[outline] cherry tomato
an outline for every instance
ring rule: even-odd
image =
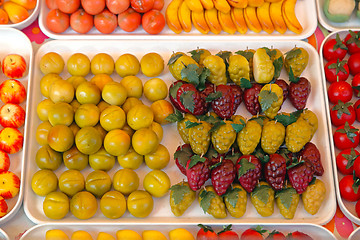
[[[80,9],[70,15],[70,25],[73,30],[79,33],[85,34],[91,30],[94,24],[94,20],[93,16],[85,12],[85,10],[81,9]]]
[[[149,11],[153,8],[154,4],[154,0],[130,0],[131,7],[136,11],[140,13],[145,13]]]
[[[355,176],[359,178],[360,176],[360,156],[357,158],[356,158],[353,164],[353,167]]]
[[[339,59],[335,60],[332,60],[327,63],[324,68],[325,72],[326,80],[331,83],[338,81],[346,81],[349,76],[349,69],[348,65],[344,59],[344,61],[340,61]]]
[[[347,49],[348,49],[343,41],[340,39],[339,34],[336,34],[336,38],[335,39],[331,39],[326,42],[323,47],[323,55],[324,57],[327,61],[336,60],[338,59],[341,60],[345,57],[347,53]]]
[[[56,0],[56,3],[59,9],[60,10],[65,13],[70,14],[76,11],[80,6],[80,0]]]
[[[102,33],[107,34],[111,33],[116,29],[117,25],[117,20],[116,15],[110,12],[109,10],[105,9],[104,11],[94,17],[94,24],[97,30],[101,32]]]
[[[118,24],[121,29],[127,32],[132,32],[136,30],[141,24],[141,17],[140,13],[137,12],[131,8],[129,8],[124,12],[119,14],[118,17]]]
[[[360,198],[360,191],[357,191],[357,193],[354,192],[353,186],[354,182],[353,177],[352,175],[347,175],[341,179],[339,183],[340,195],[341,193],[342,198],[346,199],[345,200],[353,202],[359,200]]]
[[[163,9],[164,5],[164,0],[155,0],[154,3],[153,7],[152,9],[161,11]]]
[[[348,82],[342,81],[338,82],[331,83],[328,89],[328,97],[330,102],[334,104],[337,104],[340,99],[343,103],[348,102],[351,100],[353,94],[351,85]]]
[[[346,123],[345,125],[338,127],[333,135],[334,143],[337,148],[342,150],[344,149],[351,148],[355,148],[359,143],[359,130],[356,128]]]
[[[218,238],[217,234],[215,233],[211,227],[200,224],[198,226],[202,228],[198,231],[196,239],[199,240],[217,240]]]
[[[354,105],[354,108],[356,115],[357,122],[358,120],[360,123],[360,99],[356,101]]]
[[[358,217],[360,217],[360,201],[359,199],[355,205],[355,210],[357,214]]]
[[[346,36],[344,41],[348,49],[349,54],[351,54],[351,55],[355,53],[360,52],[360,33],[356,31],[356,32],[349,30],[350,33]]]
[[[351,125],[352,124],[353,124],[356,118],[354,107],[353,107],[351,102],[344,103],[341,101],[340,101],[330,109],[330,115],[332,124],[337,127],[343,125],[347,122]]]
[[[360,97],[360,74],[356,74],[353,78],[351,83],[353,90],[354,94],[356,97]]]
[[[350,73],[354,76],[359,73],[360,73],[360,52],[358,52],[350,56],[348,60],[348,64],[350,71]]]
[[[142,25],[145,31],[150,34],[157,34],[161,32],[165,26],[165,18],[163,14],[160,11],[156,10],[150,10],[143,15],[142,20]]]
[[[57,9],[58,7],[56,3],[56,0],[46,0],[45,2],[47,7],[51,10],[53,9]]]
[[[106,4],[105,0],[81,0],[81,4],[85,11],[88,13],[92,15],[96,15],[101,13],[105,8]]]
[[[64,13],[58,9],[52,9],[48,14],[46,18],[46,25],[49,29],[51,31],[55,33],[61,33],[68,29],[68,28],[70,24],[70,18],[68,14]]]
[[[359,158],[360,153],[356,150],[353,148],[347,148],[349,149],[342,150],[336,157],[336,162],[337,168],[341,173],[345,175],[349,175],[353,173],[353,163],[355,160],[355,159]]]
[[[233,231],[230,230],[228,231],[218,233],[218,240],[239,240],[239,237],[237,233]]]
[[[266,237],[266,239],[264,240],[286,240],[286,238],[284,234],[278,231],[274,230]]]
[[[252,240],[263,240],[263,238],[262,234],[253,229],[248,229],[244,231],[241,236],[241,240],[251,239]]]
[[[114,14],[119,14],[125,11],[129,8],[130,4],[130,0],[106,0],[106,5],[110,12],[112,12]]]

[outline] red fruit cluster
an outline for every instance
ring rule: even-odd
[[[161,12],[164,5],[164,0],[46,0],[47,6],[50,10],[46,17],[46,25],[49,30],[55,33],[61,33],[67,30],[69,27],[77,33],[84,34],[90,31],[94,26],[100,33],[109,34],[113,32],[118,26],[123,30],[127,32],[134,32],[141,24],[146,32],[150,34],[157,34],[161,32],[165,25],[165,18]]]

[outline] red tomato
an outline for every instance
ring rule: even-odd
[[[165,18],[161,12],[157,10],[150,10],[143,15],[142,20],[142,24],[143,28],[147,33],[152,34],[157,34],[161,32],[165,26]]]
[[[161,11],[163,9],[164,5],[164,0],[155,0],[154,3],[152,10],[153,9]]]
[[[232,225],[231,224],[227,226],[226,225],[222,231],[218,232],[218,240],[239,240],[239,238],[238,234],[231,229]]]
[[[360,74],[356,74],[353,78],[351,83],[353,90],[354,94],[356,97],[360,97]]]
[[[360,33],[356,31],[356,32],[349,30],[350,33],[346,36],[344,41],[348,49],[349,54],[351,54],[351,55],[355,53],[360,52]]]
[[[353,168],[354,170],[355,176],[359,178],[360,176],[360,156],[356,158],[353,164]]]
[[[59,9],[60,10],[65,13],[70,14],[76,11],[80,6],[80,0],[56,0],[56,3]]]
[[[338,82],[331,83],[328,89],[328,97],[330,102],[334,104],[337,104],[340,99],[343,102],[349,102],[352,98],[352,96],[353,94],[351,85],[348,82],[342,81]]]
[[[145,13],[149,11],[153,8],[154,4],[154,0],[130,0],[131,6],[134,10],[140,13]]]
[[[360,217],[360,200],[358,201],[357,202],[355,206],[355,210],[357,214],[358,217]]]
[[[101,13],[105,8],[106,4],[105,0],[81,0],[82,7],[83,7],[86,12],[92,15],[96,15]]]
[[[360,153],[356,150],[354,148],[351,148],[343,150],[336,156],[336,162],[337,168],[341,173],[345,175],[349,175],[353,173],[353,163],[355,160],[355,159],[359,157]]]
[[[360,52],[358,52],[350,56],[348,60],[348,64],[350,71],[350,73],[354,76],[359,73],[360,73]]]
[[[47,7],[51,10],[53,9],[57,9],[58,7],[56,3],[56,0],[46,0],[45,2]]]
[[[108,10],[106,8],[104,11],[94,17],[94,24],[97,30],[101,32],[102,33],[107,34],[111,33],[116,29],[117,25],[117,20],[116,15],[115,15]]]
[[[360,121],[360,99],[356,101],[354,105],[354,109],[356,114],[356,117],[357,121]]]
[[[324,58],[328,61],[340,59],[341,60],[345,57],[347,53],[347,49],[348,49],[343,41],[342,42],[338,34],[336,34],[336,39],[331,39],[326,42],[323,47],[323,54]]]
[[[70,24],[70,18],[68,14],[62,12],[58,9],[52,9],[48,14],[46,18],[46,25],[49,29],[51,31],[55,33],[61,33],[68,29],[68,28]]]
[[[355,122],[356,116],[354,108],[351,102],[344,103],[341,101],[339,101],[338,104],[334,105],[330,110],[330,115],[332,124],[337,127],[343,125],[347,122],[351,125],[352,124]]]
[[[136,30],[141,24],[141,14],[135,11],[131,8],[129,8],[124,12],[119,14],[118,17],[118,24],[121,29],[127,32],[132,32]]]
[[[199,240],[217,240],[218,238],[217,234],[216,234],[210,226],[207,226],[200,224],[197,225],[202,228],[198,231],[196,239]]]
[[[81,9],[79,9],[70,16],[70,25],[73,30],[79,33],[84,34],[90,31],[94,25],[94,20],[93,16],[85,12],[85,10]]]
[[[114,14],[119,14],[125,11],[129,8],[130,4],[130,0],[106,0],[106,5],[110,12],[112,12]]]
[[[357,191],[357,193],[354,192],[353,186],[354,182],[353,177],[352,175],[347,175],[341,179],[339,183],[339,186],[341,197],[348,201],[354,202],[360,199],[360,191]]]
[[[348,65],[344,59],[344,61],[340,61],[339,59],[335,60],[332,60],[327,63],[324,68],[325,72],[326,80],[331,83],[338,81],[346,81],[349,76],[349,69]]]
[[[261,233],[260,233],[255,230],[252,229],[248,229],[244,231],[241,236],[241,240],[249,240],[247,239],[256,240],[262,240],[264,239]]]
[[[286,238],[284,234],[278,231],[274,230],[266,237],[266,239],[264,240],[286,240]]]
[[[346,124],[337,128],[333,136],[335,146],[339,149],[343,150],[344,149],[351,148],[355,148],[359,143],[359,130],[356,128],[346,123]]]

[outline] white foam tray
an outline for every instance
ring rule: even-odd
[[[333,163],[334,175],[335,186],[337,199],[338,204],[343,213],[353,222],[360,225],[360,219],[357,215],[355,209],[355,202],[350,202],[345,200],[341,198],[339,187],[339,181],[345,176],[338,171],[337,172],[336,161],[336,157],[340,150],[335,147],[333,141],[333,136],[334,135],[330,134],[330,142],[332,159]],[[326,89],[327,89],[330,84],[326,80],[324,71],[324,67],[327,62],[323,57],[323,52],[322,54],[324,44],[330,39],[335,39],[337,32],[342,40],[349,32],[344,30],[340,30],[332,33],[327,36],[324,40],[321,46],[320,51],[321,70],[322,72],[324,84],[326,84]],[[330,110],[333,104],[326,100],[326,111],[328,116],[328,120],[329,132],[332,133],[336,130],[336,127],[331,124],[330,114]],[[356,120],[353,125],[357,128],[360,128],[360,123]],[[351,84],[352,75],[350,75],[347,81]],[[355,103],[358,98],[354,97],[351,102]],[[360,147],[357,147],[356,150],[360,151]],[[350,56],[348,55],[344,58],[346,59]],[[327,94],[327,90],[326,93],[326,99],[328,99]]]
[[[6,232],[2,229],[0,229],[0,239],[3,240],[10,240],[10,239]]]
[[[8,28],[0,28],[0,57],[1,61],[7,55],[12,53],[16,53],[22,55],[25,59],[28,66],[28,69],[24,78],[18,79],[24,86],[27,90],[29,92],[32,71],[33,51],[31,43],[25,34],[20,31],[16,29]],[[19,194],[15,197],[11,199],[6,200],[9,210],[8,214],[1,218],[0,219],[0,224],[4,223],[11,219],[17,212],[21,206],[23,198],[23,190],[25,185],[24,180],[25,182],[24,172],[26,145],[25,141],[27,134],[24,126],[18,129],[24,134],[24,144],[23,148],[20,152],[13,154],[9,154],[10,160],[10,168],[9,170],[13,172],[19,177],[21,181]],[[29,112],[28,108],[27,99],[24,103],[20,104],[25,110],[27,116]],[[1,71],[0,76],[0,83],[8,79]],[[28,117],[26,117],[25,127],[27,124]],[[0,100],[0,106],[4,105]]]
[[[360,228],[357,228],[349,235],[348,240],[356,240],[360,239]]]
[[[324,7],[325,0],[316,0],[317,10],[318,19],[321,25],[325,27],[327,30],[332,31],[336,31],[349,29],[360,30],[360,19],[356,16],[357,4],[349,20],[345,22],[339,23],[333,22],[328,19],[325,15],[323,9],[323,5]]]
[[[94,217],[85,221],[89,223],[125,223],[129,224],[152,223],[205,223],[209,224],[216,223],[222,224],[235,223],[271,223],[275,222],[294,223],[307,223],[324,224],[331,220],[336,210],[336,202],[332,167],[329,146],[329,138],[325,108],[323,85],[320,69],[319,57],[315,49],[307,43],[302,41],[269,41],[265,42],[257,41],[199,41],[195,43],[190,40],[169,41],[163,40],[143,40],[121,41],[117,40],[101,41],[91,40],[85,41],[63,40],[56,40],[42,44],[35,57],[34,63],[36,67],[42,57],[46,52],[55,51],[62,55],[65,61],[74,53],[79,52],[87,54],[90,59],[97,53],[102,52],[109,53],[116,60],[120,54],[131,53],[140,58],[147,53],[154,52],[161,54],[166,63],[173,52],[181,51],[186,52],[198,48],[205,48],[215,54],[221,50],[234,51],[250,48],[256,49],[263,46],[278,48],[284,53],[296,46],[305,48],[309,53],[309,63],[303,74],[312,82],[312,91],[308,101],[308,108],[315,112],[319,120],[319,128],[312,141],[316,144],[321,153],[325,172],[321,178],[325,184],[327,189],[325,201],[317,214],[313,216],[307,213],[300,202],[294,220],[284,220],[276,206],[273,216],[265,218],[260,216],[252,205],[249,198],[245,215],[241,218],[237,219],[230,216],[224,219],[216,219],[209,215],[204,214],[196,200],[182,217],[174,217],[169,207],[169,195],[155,200],[153,212],[145,219],[134,218],[127,212],[119,219],[111,220],[104,217],[99,208]],[[27,216],[35,223],[57,222],[62,223],[73,223],[84,222],[77,219],[69,213],[64,219],[54,221],[45,216],[42,209],[43,197],[36,196],[30,185],[32,176],[38,169],[34,161],[36,153],[39,147],[35,140],[36,127],[41,123],[36,114],[36,106],[43,98],[40,92],[39,81],[43,76],[37,66],[34,70],[32,89],[30,95],[31,106],[29,112],[30,117],[27,142],[28,146],[26,170],[26,185],[24,207]],[[184,177],[177,168],[172,157],[181,140],[174,123],[164,127],[164,137],[162,142],[168,149],[171,155],[170,163],[164,170],[170,177],[172,185],[182,181]],[[142,189],[142,182],[145,175],[150,170],[147,166],[143,165],[136,171],[140,178],[140,189]],[[166,67],[164,71],[160,76],[169,86],[174,79]],[[292,112],[296,109],[291,106],[290,102],[286,100],[281,111]],[[250,114],[246,110],[244,104],[241,104],[237,113],[249,118]],[[117,163],[109,173],[111,177],[120,167]],[[59,176],[66,168],[62,166],[55,173]],[[86,177],[90,170],[89,166],[81,172]],[[112,76],[115,81],[119,81],[120,77],[115,72]],[[62,75],[65,80],[71,75],[63,71]],[[284,79],[289,79],[284,69],[281,76]],[[141,74],[137,75],[145,82],[148,78]],[[145,99],[144,100],[145,105],[150,103]],[[92,79],[89,74],[86,79]]]
[[[77,33],[70,28],[64,32],[59,34],[53,32],[46,27],[46,17],[49,11],[48,7],[46,6],[45,1],[41,1],[41,8],[39,18],[39,26],[44,33],[51,38],[56,39],[150,39],[154,38],[159,39],[193,39],[195,40],[200,38],[209,39],[253,39],[255,40],[260,38],[263,39],[304,39],[310,36],[315,32],[317,25],[317,17],[316,8],[314,0],[298,0],[296,6],[296,15],[300,22],[304,30],[301,34],[294,33],[288,30],[283,34],[276,32],[269,34],[263,31],[256,33],[249,30],[246,34],[237,33],[233,35],[222,32],[218,35],[210,33],[208,34],[202,34],[193,26],[191,31],[188,33],[183,32],[180,34],[176,34],[166,26],[160,34],[156,35],[151,35],[146,33],[141,26],[138,29],[131,33],[126,32],[117,27],[113,33],[109,34],[101,34],[95,27],[86,34],[81,34]],[[164,0],[165,4],[162,13],[165,14],[166,8],[171,1],[172,0]]]
[[[96,239],[98,232],[105,232],[110,234],[115,237],[116,231],[124,229],[132,229],[140,234],[145,230],[156,230],[161,231],[164,235],[168,237],[168,233],[173,229],[178,228],[184,228],[191,232],[194,237],[195,237],[200,228],[195,225],[183,225],[179,224],[168,226],[170,225],[135,225],[137,226],[124,225],[82,224],[74,224],[70,225],[64,224],[42,224],[33,227],[27,231],[19,240],[45,239],[45,235],[48,230],[55,229],[59,229],[65,232],[70,237],[73,232],[79,230],[83,230],[88,232],[92,235],[93,239]],[[258,224],[264,229],[270,231],[277,230],[284,233],[285,237],[289,233],[295,231],[300,231],[305,233],[312,237],[315,240],[336,240],[335,236],[328,230],[324,227],[312,224],[281,224]],[[245,224],[237,224],[232,226],[232,230],[236,232],[240,236],[246,229],[258,227],[258,225],[243,223]],[[222,231],[222,225],[212,225],[215,232]]]
[[[41,2],[46,2],[44,1],[37,0],[36,7],[33,9],[29,11],[29,17],[23,21],[19,23],[4,24],[0,24],[0,28],[5,28],[10,27],[15,28],[21,30],[27,27],[37,19],[38,15],[39,15]]]

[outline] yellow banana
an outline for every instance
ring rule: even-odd
[[[234,34],[236,31],[236,27],[232,20],[230,12],[226,13],[224,13],[220,11],[218,11],[218,18],[221,26],[223,30],[224,31],[230,34]]]
[[[203,8],[208,10],[214,8],[214,5],[213,0],[200,0],[202,4]]]
[[[206,19],[205,21],[204,11],[198,12],[196,12],[192,11],[191,14],[192,21],[196,29],[203,34],[207,34],[210,30],[208,25],[207,24]]]
[[[265,2],[262,6],[257,8],[257,16],[261,25],[263,30],[268,33],[270,34],[274,31],[274,27],[270,17],[270,4],[269,2]]]
[[[286,24],[284,20],[281,8],[284,1],[285,0],[281,0],[278,2],[274,2],[270,4],[270,16],[275,29],[277,31],[282,34],[284,34],[287,30]]]
[[[195,12],[199,12],[203,11],[203,7],[200,1],[201,0],[185,0],[185,1],[187,5],[190,10]]]
[[[180,7],[178,12],[178,16],[182,29],[186,32],[190,32],[192,27],[191,18],[191,12],[186,3],[184,2],[183,2]]]
[[[244,9],[242,8],[232,8],[230,14],[231,12],[231,17],[236,28],[239,33],[244,34],[246,33],[248,29],[245,21],[244,14]]]
[[[248,6],[253,7],[258,7],[262,6],[262,5],[264,2],[264,0],[248,0]]]
[[[174,32],[178,34],[182,32],[182,28],[178,17],[178,12],[179,8],[183,1],[184,0],[172,0],[169,4],[166,10],[165,15],[166,21],[169,28]]]
[[[248,0],[227,0],[227,1],[229,4],[230,5],[235,8],[246,8],[248,5]]]
[[[219,34],[222,30],[222,28],[218,19],[218,11],[214,8],[206,10],[205,11],[205,18],[209,28],[211,29],[209,30],[215,34]]]
[[[213,0],[214,5],[217,10],[221,12],[226,13],[230,12],[231,7],[227,1],[228,0]]]
[[[254,7],[249,7],[248,5],[248,7],[244,9],[244,17],[247,25],[249,29],[255,32],[255,33],[259,33],[262,29],[261,25],[257,17],[256,10],[256,8]]]
[[[301,25],[296,16],[295,11],[295,7],[297,0],[284,0],[283,4],[282,5],[282,14],[287,27],[289,30],[297,34],[300,34],[303,30],[302,26]]]

